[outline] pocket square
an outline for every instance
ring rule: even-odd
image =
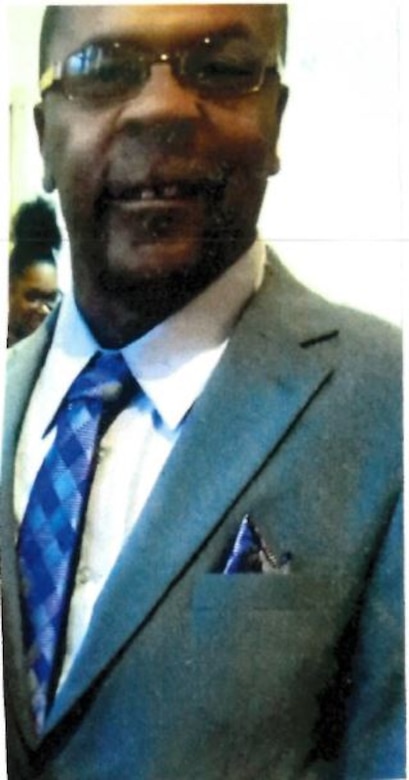
[[[259,530],[248,514],[242,520],[230,554],[222,574],[251,573],[270,573],[276,571],[287,573],[292,556],[290,552],[283,553],[279,556],[274,555],[263,538]]]

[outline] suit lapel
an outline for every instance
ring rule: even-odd
[[[184,430],[99,600],[87,637],[66,683],[54,704],[47,723],[48,732],[56,725],[130,637],[134,635],[172,585],[178,579],[216,527],[222,522],[228,509],[287,435],[303,412],[330,377],[334,367],[332,359],[312,347],[323,339],[331,339],[335,334],[333,323],[327,322],[320,303],[320,326],[314,313],[315,298],[280,269],[276,269],[238,323],[228,349],[203,394],[186,421]],[[306,295],[312,305],[306,307]]]

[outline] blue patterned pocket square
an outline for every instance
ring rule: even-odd
[[[264,540],[258,528],[247,514],[241,522],[233,547],[222,574],[250,573],[267,573],[280,572],[284,574],[288,573],[292,555],[290,552],[282,553],[279,557],[273,554]]]

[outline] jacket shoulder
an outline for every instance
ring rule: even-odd
[[[347,306],[332,302],[307,287],[295,278],[282,264],[270,249],[269,252],[269,263],[267,267],[266,286],[272,298],[270,312],[275,305],[280,311],[280,317],[285,326],[304,348],[315,345],[327,343],[328,349],[335,349],[342,364],[353,366],[364,373],[374,372],[383,375],[390,370],[402,372],[402,333],[400,328],[371,314],[365,313]]]

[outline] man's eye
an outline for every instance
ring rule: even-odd
[[[102,62],[97,70],[94,70],[93,77],[98,79],[102,82],[110,83],[111,82],[130,82],[134,83],[140,81],[143,77],[143,69],[138,61],[133,62],[121,60],[119,61]]]
[[[126,70],[122,64],[114,63],[111,62],[102,64],[90,74],[89,80],[102,86],[107,85],[111,85],[117,83],[121,83],[125,79]]]
[[[228,92],[244,92],[252,88],[259,78],[263,60],[247,43],[240,40],[234,40],[227,43],[214,42],[209,45],[200,47],[188,55],[185,64],[185,74],[187,78],[203,88],[218,90]]]
[[[199,75],[205,79],[210,79],[239,78],[239,79],[251,77],[253,74],[257,65],[254,60],[252,61],[245,61],[233,59],[220,59],[216,60],[212,60],[202,65],[200,69]]]
[[[98,56],[88,57],[82,57],[80,67],[78,59],[70,63],[65,75],[65,87],[67,92],[86,97],[90,95],[94,98],[105,98],[110,95],[114,95],[118,89],[122,90],[128,86],[136,87],[144,82],[145,66],[140,58],[119,56],[115,57],[115,53],[105,53],[100,51]]]
[[[96,78],[102,81],[108,81],[116,80],[121,77],[122,69],[120,64],[111,62],[103,63],[97,68],[95,68],[91,75],[94,78]]]

